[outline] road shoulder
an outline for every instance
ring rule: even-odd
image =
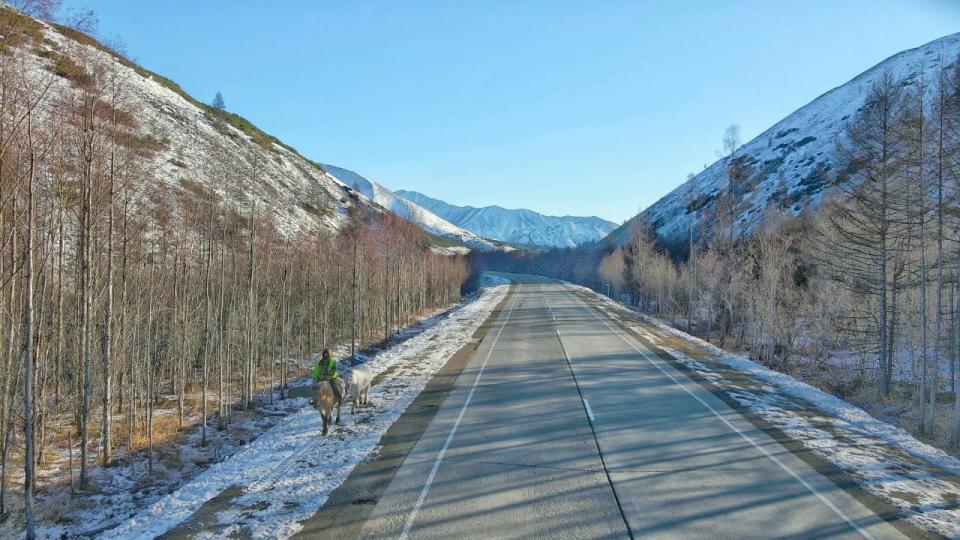
[[[382,437],[379,450],[355,468],[345,482],[332,492],[325,504],[309,519],[301,523],[303,528],[294,538],[336,538],[341,539],[356,538],[360,533],[367,519],[410,452],[414,448],[440,408],[455,386],[456,381],[493,325],[498,320],[514,292],[515,286],[509,291],[473,335],[471,341],[455,353],[434,376],[420,394]]]
[[[720,366],[704,356],[704,352],[695,345],[674,335],[667,334],[638,317],[631,317],[628,324],[622,319],[628,315],[601,309],[598,299],[581,291],[574,291],[581,300],[610,318],[620,330],[651,351],[659,358],[706,390],[780,445],[850,495],[900,532],[910,538],[942,538],[942,536],[920,528],[906,520],[902,512],[884,499],[864,489],[857,481],[841,468],[814,452],[800,441],[768,421],[733,397],[726,388],[719,386],[715,381],[676,358],[661,347],[660,343],[693,359],[709,362],[712,370],[721,374],[724,381],[732,381],[741,386],[755,384],[748,374],[728,367]],[[811,415],[825,414],[812,405],[807,404]],[[644,332],[639,332],[631,325],[640,325]],[[653,335],[662,341],[656,342],[648,336]]]

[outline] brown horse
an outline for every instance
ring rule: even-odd
[[[331,421],[333,410],[335,407],[337,413],[335,422],[338,426],[340,423],[340,413],[343,399],[337,400],[335,394],[328,381],[315,381],[313,386],[314,405],[321,414],[323,425],[322,435],[327,435],[328,431],[328,427]],[[345,393],[341,390],[341,396]]]

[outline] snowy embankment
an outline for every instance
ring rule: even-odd
[[[172,529],[189,518],[206,503],[232,486],[243,488],[241,493],[216,514],[219,536],[243,534],[258,538],[286,538],[300,530],[300,523],[318,510],[332,491],[344,481],[356,465],[376,448],[383,434],[413,401],[440,367],[464,345],[507,293],[507,286],[485,288],[475,298],[454,308],[419,335],[370,357],[367,363],[375,375],[391,370],[369,393],[370,406],[352,415],[344,408],[341,424],[326,437],[320,435],[321,421],[318,413],[302,397],[302,406],[248,446],[222,462],[215,464],[181,488],[144,509],[121,525],[102,534],[101,538],[153,538]]]
[[[512,282],[510,279],[500,276],[488,273],[481,273],[479,280],[479,285],[481,288],[486,287],[492,287],[502,285],[508,285]]]
[[[745,408],[752,411],[793,439],[844,471],[866,490],[896,507],[906,519],[921,528],[952,538],[960,537],[960,460],[918,440],[906,431],[875,418],[860,408],[785,374],[771,370],[676,329],[663,321],[634,311],[589,289],[573,286],[600,299],[601,308],[725,393]],[[686,352],[676,350],[682,345]]]

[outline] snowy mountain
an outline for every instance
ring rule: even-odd
[[[189,205],[191,200],[211,196],[221,197],[229,204],[245,209],[255,202],[259,220],[272,219],[281,234],[293,235],[301,231],[319,230],[334,232],[347,222],[348,208],[358,206],[372,213],[391,211],[433,234],[427,237],[437,251],[460,254],[470,248],[483,250],[514,249],[457,227],[351,171],[313,162],[236,114],[217,110],[191,97],[175,83],[132,62],[84,34],[62,26],[30,19],[30,31],[37,35],[34,46],[22,49],[21,55],[29,71],[40,81],[52,80],[48,106],[40,110],[56,111],[54,104],[82,94],[76,80],[85,73],[108,70],[119,74],[141,121],[138,129],[145,140],[154,141],[154,152],[144,167],[151,179],[143,189],[144,198],[165,203],[172,207]],[[63,73],[66,65],[76,73]]]
[[[434,234],[457,241],[471,248],[485,251],[501,249],[503,246],[457,226],[412,202],[399,196],[387,188],[352,171],[331,165],[323,164],[323,169],[335,178],[356,190],[368,199],[390,211],[400,217],[417,225]]]
[[[522,245],[554,247],[573,247],[583,244],[600,240],[617,226],[613,223],[597,217],[546,216],[532,210],[520,209],[515,210],[494,206],[489,206],[480,208],[456,206],[427,196],[417,192],[400,190],[396,194],[430,211],[456,225],[484,237]]]
[[[84,34],[59,25],[30,20],[31,30],[37,36],[32,47],[22,47],[19,52],[26,69],[38,81],[51,81],[52,87],[40,109],[56,116],[56,104],[82,95],[77,79],[95,72],[117,72],[133,108],[137,108],[138,128],[144,139],[153,142],[154,152],[144,169],[149,171],[151,181],[144,185],[144,196],[176,206],[210,193],[223,198],[230,204],[245,208],[254,201],[262,219],[270,217],[282,234],[293,234],[300,230],[316,229],[334,231],[346,222],[347,208],[358,204],[377,212],[381,211],[355,195],[352,188],[327,173],[320,167],[277,139],[263,132],[238,115],[217,111],[186,94],[177,84],[137,65]]]
[[[746,164],[751,172],[748,179],[735,190],[736,210],[736,231],[738,235],[749,234],[757,228],[767,214],[783,208],[795,216],[807,207],[817,209],[835,181],[838,169],[837,144],[845,136],[845,125],[863,105],[872,85],[887,72],[913,87],[922,79],[928,82],[928,92],[933,92],[942,62],[948,66],[956,62],[960,51],[960,33],[944,37],[917,48],[898,53],[864,72],[845,84],[826,93],[782,120],[740,148],[733,157]],[[727,173],[729,159],[724,157],[649,207],[611,235],[613,241],[622,242],[633,224],[641,219],[649,223],[662,239],[677,239],[688,234],[690,221],[694,219],[700,234],[708,233],[711,225],[709,217],[719,196],[730,191]]]

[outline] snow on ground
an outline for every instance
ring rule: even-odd
[[[507,293],[507,285],[483,289],[473,301],[466,301],[418,335],[370,357],[367,362],[375,376],[390,369],[390,374],[370,390],[370,405],[353,416],[344,408],[342,424],[325,437],[320,436],[321,421],[318,413],[302,398],[299,409],[262,435],[254,442],[224,461],[213,465],[181,488],[149,506],[119,526],[104,533],[101,538],[153,538],[171,529],[188,518],[209,500],[233,485],[245,487],[244,493],[232,501],[229,508],[218,513],[217,519],[226,526],[221,534],[225,536],[243,532],[257,538],[286,538],[300,530],[299,523],[315,513],[334,489],[342,483],[361,460],[375,450],[383,434],[417,396],[440,367],[464,345]]]
[[[892,382],[911,386],[918,380],[919,360],[921,352],[918,344],[907,343],[898,345],[893,361]],[[868,363],[875,362],[875,358],[867,359],[866,353],[842,350],[833,353],[823,359],[823,363],[829,366],[837,368],[851,374],[857,374],[876,368]],[[938,366],[940,371],[939,378],[946,381],[952,380],[951,367],[951,361],[949,357],[945,356],[939,359]]]
[[[35,504],[38,514],[38,538],[95,537],[99,531],[113,526],[133,515],[142,508],[165,496],[185,482],[199,474],[211,462],[219,460],[242,449],[246,442],[272,427],[282,417],[296,410],[294,400],[276,400],[268,402],[269,396],[266,392],[257,397],[257,406],[249,411],[236,410],[226,430],[216,429],[216,418],[211,418],[207,447],[201,447],[199,426],[195,426],[183,436],[183,440],[169,447],[161,445],[155,448],[153,473],[149,473],[145,450],[121,455],[112,467],[92,466],[89,472],[91,489],[72,497],[66,485],[50,486],[38,495]],[[8,519],[0,528],[0,538],[24,538],[22,519]],[[164,416],[175,416],[174,409],[160,409],[155,415],[155,421]],[[187,417],[188,424],[198,419]],[[90,445],[95,456],[96,445]]]
[[[792,438],[843,470],[868,491],[894,505],[906,518],[919,527],[953,538],[960,537],[960,460],[918,440],[906,431],[873,417],[862,409],[785,374],[774,371],[676,329],[663,321],[634,311],[588,289],[576,287],[602,300],[602,310],[616,316],[631,329],[650,341],[731,397],[744,407],[751,410]],[[670,346],[664,335],[675,337],[692,346],[697,359]],[[648,324],[638,325],[637,315]]]
[[[489,287],[501,285],[509,285],[511,282],[511,280],[507,278],[488,273],[481,273],[480,277],[479,282],[480,287]]]

